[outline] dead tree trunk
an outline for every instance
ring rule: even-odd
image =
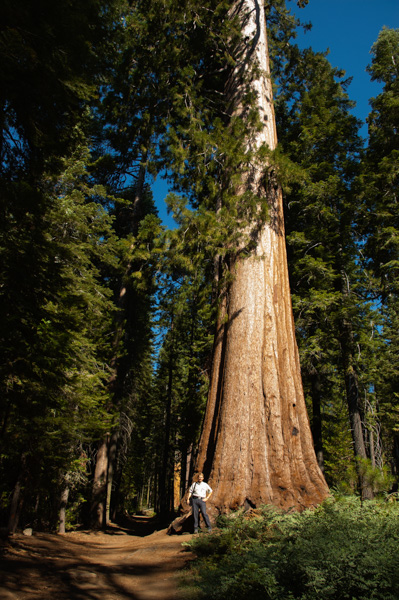
[[[243,179],[240,193],[250,190],[268,204],[269,218],[257,231],[255,249],[250,257],[235,259],[232,266],[233,280],[227,292],[215,339],[210,389],[196,467],[196,471],[203,471],[214,491],[208,505],[212,515],[242,506],[254,507],[263,504],[271,504],[287,509],[293,507],[299,509],[319,504],[327,495],[328,489],[316,459],[303,393],[290,296],[284,232],[281,190],[271,176],[265,181],[266,164],[258,162]],[[226,99],[232,115],[239,114],[244,101],[240,97],[240,76],[256,62],[258,69],[251,82],[252,90],[256,92],[260,119],[264,125],[248,143],[252,151],[265,144],[272,150],[277,146],[269,66],[263,0],[242,0],[233,7],[241,19],[246,48],[230,82],[234,94]]]

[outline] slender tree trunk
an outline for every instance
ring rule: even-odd
[[[23,502],[23,498],[21,493],[22,489],[22,483],[25,471],[23,467],[14,487],[11,503],[8,524],[8,533],[14,533],[17,529],[19,521],[19,518]]]
[[[117,452],[118,436],[118,430],[114,430],[110,438],[110,441],[108,447],[107,482],[106,487],[107,488],[106,493],[105,520],[106,525],[111,521],[110,516],[111,498],[113,487],[114,475],[115,471]]]
[[[394,433],[393,447],[392,466],[392,471],[396,478],[399,476],[399,435],[398,433]]]
[[[241,193],[249,189],[268,203],[270,219],[256,230],[256,247],[251,257],[237,259],[231,267],[234,278],[225,296],[218,321],[214,347],[209,396],[197,461],[197,471],[203,471],[214,491],[208,505],[213,514],[244,506],[258,506],[265,503],[285,508],[302,508],[318,504],[328,495],[328,488],[317,463],[303,394],[298,353],[296,343],[288,277],[284,232],[281,189],[273,180],[265,181],[265,164],[256,164],[242,183]],[[252,150],[266,143],[271,150],[277,145],[266,37],[263,0],[243,0],[233,6],[241,18],[247,49],[231,81],[228,103],[232,103],[231,113],[237,115],[241,111],[240,80],[243,71],[255,61],[259,67],[258,76],[252,80],[252,89],[257,94],[260,119],[264,126],[256,135]]]
[[[366,459],[367,455],[362,423],[363,421],[363,411],[360,404],[358,382],[358,377],[353,364],[352,356],[348,348],[343,343],[343,352],[345,376],[346,393],[353,441],[354,445],[355,456]]]
[[[165,410],[164,441],[162,468],[160,476],[160,484],[159,488],[160,500],[160,511],[163,516],[170,512],[170,505],[171,501],[170,496],[171,491],[170,486],[171,477],[170,470],[170,442],[171,420],[171,414],[173,387],[173,373],[174,369],[173,350],[174,345],[172,338],[171,350],[169,358],[168,375],[167,400]],[[173,335],[173,316],[171,330]]]
[[[193,445],[192,443],[187,447],[186,445],[182,450],[181,474],[180,479],[180,496],[182,497],[190,484],[190,476],[192,459]]]
[[[312,431],[316,456],[318,464],[322,472],[324,473],[324,454],[322,432],[321,400],[321,384],[319,372],[315,368],[311,376],[312,404],[313,419],[312,417]]]
[[[179,493],[180,497],[184,494],[187,486],[186,484],[187,462],[187,452],[185,448],[186,447],[182,447],[181,452],[180,473],[180,488]]]
[[[370,430],[369,433],[369,440],[370,458],[371,464],[373,468],[377,467],[374,444],[375,444],[374,438],[374,434],[372,430]]]
[[[109,519],[114,522],[116,522],[117,514],[124,510],[124,499],[121,493],[121,489],[122,467],[118,463],[118,467],[115,471],[115,464],[112,479],[112,492],[110,498],[110,510]]]
[[[105,523],[106,488],[108,464],[108,437],[102,440],[99,445],[96,457],[96,463],[94,475],[93,486],[91,512],[91,523],[94,528],[102,528]]]
[[[1,443],[4,438],[6,433],[11,406],[11,402],[12,401],[8,400],[5,407],[4,416],[2,416],[2,424],[0,430],[0,441]]]
[[[149,508],[150,506],[150,501],[151,483],[151,476],[150,476],[147,483],[147,487],[146,504],[146,508]]]
[[[63,534],[65,533],[66,519],[66,507],[68,502],[69,494],[70,490],[68,485],[65,486],[61,493],[60,500],[59,523],[59,528],[58,533]]]
[[[365,441],[363,425],[363,412],[360,400],[359,391],[358,376],[355,368],[353,364],[353,356],[350,347],[350,342],[352,335],[351,328],[348,323],[342,327],[343,331],[343,340],[341,344],[343,356],[345,383],[349,417],[353,442],[353,446],[355,458],[363,460],[368,458]],[[374,495],[372,488],[366,477],[360,464],[356,462],[360,490],[363,499],[372,499]]]
[[[358,375],[355,364],[354,353],[355,344],[352,324],[347,318],[343,318],[340,324],[341,340],[341,349],[349,417],[353,442],[353,446],[355,458],[362,460],[368,459],[365,440],[364,419],[364,412],[360,397]],[[372,487],[369,483],[364,473],[364,469],[358,462],[356,463],[360,490],[363,499],[371,499],[374,495]],[[350,295],[349,283],[346,274],[342,271],[341,292],[344,299]]]
[[[91,520],[94,527],[105,527],[110,519],[110,510],[112,491],[112,483],[114,472],[114,464],[116,453],[116,446],[112,443],[112,439],[117,439],[120,433],[116,428],[111,435],[111,443],[109,443],[109,433],[101,442],[97,455],[93,486],[93,497],[91,509]],[[129,261],[122,278],[116,304],[119,310],[116,317],[115,332],[113,341],[114,355],[110,362],[112,373],[108,385],[116,405],[118,406],[120,389],[126,374],[119,363],[119,352],[125,330],[125,322],[129,291],[125,281],[129,277],[133,264]],[[136,185],[135,195],[127,217],[129,231],[136,235],[140,219],[141,202],[144,190],[146,170],[144,165],[148,154],[144,152],[142,158],[143,164],[140,164]],[[111,451],[111,457],[107,453]]]

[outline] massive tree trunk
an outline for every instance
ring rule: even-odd
[[[196,467],[196,471],[203,471],[214,492],[208,504],[212,515],[242,506],[272,504],[287,509],[291,507],[299,509],[316,505],[328,495],[328,488],[317,463],[303,394],[291,303],[286,256],[281,190],[271,176],[265,179],[266,164],[258,162],[242,180],[240,194],[249,189],[268,204],[269,218],[256,232],[256,248],[249,257],[235,259],[232,268],[234,278],[228,289],[219,320],[215,340],[210,389]],[[235,4],[234,9],[241,19],[246,48],[230,82],[227,101],[231,106],[230,111],[233,117],[245,110],[240,92],[243,71],[249,72],[255,61],[260,68],[250,84],[256,92],[260,119],[264,125],[249,142],[248,149],[254,151],[265,143],[272,151],[277,145],[269,66],[263,0],[243,0]]]

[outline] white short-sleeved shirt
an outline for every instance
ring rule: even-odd
[[[201,483],[197,482],[193,483],[189,488],[189,492],[195,497],[197,496],[201,498],[205,498],[212,490],[210,486],[206,483],[203,480]]]

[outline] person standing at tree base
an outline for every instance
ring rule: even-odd
[[[212,494],[212,488],[205,482],[203,473],[198,473],[197,477],[197,481],[192,484],[189,489],[188,501],[191,505],[194,519],[194,533],[198,533],[199,525],[199,512],[201,512],[209,533],[212,530],[209,518],[206,511],[206,503]]]

